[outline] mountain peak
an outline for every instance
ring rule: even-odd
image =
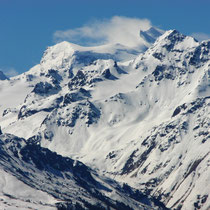
[[[157,28],[153,27],[149,28],[148,30],[144,31],[140,31],[140,37],[144,39],[146,42],[150,43],[154,43],[156,39],[164,33],[165,32]]]
[[[164,48],[168,51],[174,51],[172,50],[178,51],[182,51],[190,48],[197,47],[199,44],[200,43],[193,38],[194,37],[187,36],[183,34],[176,30],[168,30],[170,31],[166,31],[163,35],[158,38],[152,47],[153,48],[158,48],[156,49]]]
[[[6,76],[1,70],[0,73],[0,80],[9,80],[8,76],[7,78]]]

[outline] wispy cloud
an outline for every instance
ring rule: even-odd
[[[115,16],[110,19],[99,20],[95,20],[79,28],[71,29],[63,31],[56,31],[53,36],[55,42],[68,41],[80,44],[84,44],[85,43],[89,45],[98,44],[110,44],[117,43],[129,46],[134,46],[139,43],[142,42],[139,38],[139,34],[140,30],[148,30],[151,26],[151,22],[147,19],[130,18],[126,17],[119,16]]]
[[[199,41],[207,40],[210,39],[210,34],[203,33],[201,32],[196,32],[198,33],[194,33],[190,36],[192,36]]]
[[[0,69],[0,71],[2,71],[7,77],[11,77],[16,76],[19,74],[15,69],[11,67],[12,68],[6,68]]]

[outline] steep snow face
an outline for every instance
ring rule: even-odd
[[[208,196],[210,187],[208,160],[209,156],[209,129],[210,63],[210,41],[205,41],[200,43],[190,37],[184,35],[175,30],[169,30],[159,37],[149,49],[129,61],[116,58],[122,46],[83,47],[64,42],[47,49],[40,63],[29,71],[8,81],[2,81],[0,85],[2,93],[0,102],[2,115],[0,122],[3,133],[10,133],[42,146],[63,155],[77,159],[107,175],[121,181],[125,181],[147,193],[155,196],[170,208],[206,208],[210,205]],[[144,33],[144,38],[148,39],[162,32],[152,29]],[[19,99],[15,99],[14,93],[21,93]],[[12,97],[5,100],[7,94]]]

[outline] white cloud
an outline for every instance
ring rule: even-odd
[[[53,36],[55,42],[68,41],[80,44],[84,44],[85,43],[89,45],[98,44],[109,44],[118,43],[129,46],[136,46],[139,42],[139,45],[141,41],[139,38],[139,34],[140,30],[148,30],[151,26],[151,22],[147,19],[130,18],[126,17],[119,16],[115,16],[110,19],[100,20],[96,20],[89,23],[79,28],[71,29],[63,31],[56,31]]]
[[[0,69],[7,77],[13,77],[18,75],[19,73],[13,68],[3,68],[5,69]]]
[[[194,33],[190,36],[192,36],[199,41],[207,40],[210,39],[210,34],[209,34],[198,32],[199,33]]]

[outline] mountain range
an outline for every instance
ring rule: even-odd
[[[1,197],[0,206],[7,209],[29,209],[180,209],[210,209],[210,128],[210,40],[199,42],[190,36],[186,36],[175,30],[164,31],[151,27],[148,31],[140,31],[140,37],[143,41],[141,46],[131,48],[118,44],[89,47],[84,47],[67,42],[62,42],[47,48],[39,64],[23,74],[7,79],[0,75],[0,137],[0,193]]]

